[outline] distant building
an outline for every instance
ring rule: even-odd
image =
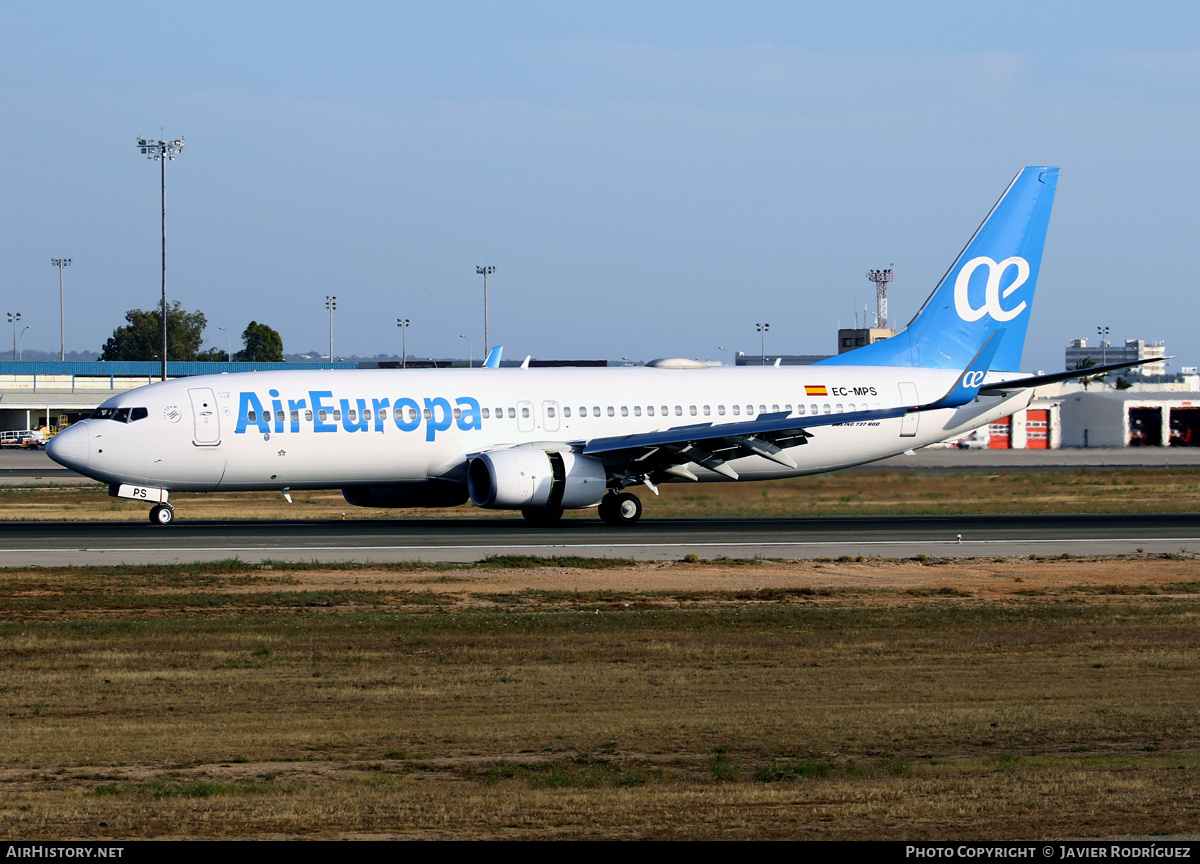
[[[1129,362],[1151,358],[1166,358],[1164,342],[1147,342],[1143,340],[1126,340],[1123,345],[1115,345],[1105,339],[1090,347],[1087,339],[1073,339],[1065,350],[1065,370],[1072,370],[1082,368],[1079,364],[1091,359],[1095,360],[1094,365],[1100,365]],[[1127,375],[1161,376],[1166,374],[1165,359],[1160,360],[1127,370],[1120,374]]]
[[[896,331],[889,328],[864,328],[860,329],[838,329],[838,354],[843,354],[856,348],[875,343],[894,336]]]

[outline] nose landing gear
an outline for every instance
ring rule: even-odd
[[[172,507],[168,504],[158,504],[149,511],[149,520],[152,524],[165,526],[171,524],[174,520],[174,512]]]
[[[627,526],[635,524],[640,518],[642,513],[642,504],[636,495],[627,492],[606,494],[599,505],[598,509],[600,518],[608,525],[619,526]]]

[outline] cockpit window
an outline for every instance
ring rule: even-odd
[[[146,407],[126,407],[116,408],[103,406],[94,410],[89,419],[98,420],[107,419],[123,423],[127,423],[146,418],[149,414]]]

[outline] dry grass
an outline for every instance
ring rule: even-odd
[[[660,497],[641,490],[647,517],[877,515],[1127,512],[1200,512],[1200,469],[1164,469],[1088,469],[985,474],[975,473],[879,471],[870,473],[846,472],[762,483],[663,484]],[[173,494],[172,500],[189,519],[307,519],[436,517],[453,518],[511,518],[511,511],[484,511],[467,504],[459,508],[424,510],[378,510],[348,506],[339,491],[296,491],[289,506],[278,493]],[[0,487],[0,520],[91,520],[144,521],[147,508],[144,503],[108,498],[101,487]],[[582,518],[594,518],[595,510],[567,514]]]
[[[0,834],[9,837],[437,837],[940,838],[1043,837],[1187,831],[1200,815],[1197,626],[1200,564],[1184,558],[1056,559],[1052,561],[617,563],[497,561],[485,566],[313,567],[218,565],[10,571],[0,574],[0,707],[7,721],[0,742]]]

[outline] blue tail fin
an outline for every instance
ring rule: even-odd
[[[890,338],[819,362],[830,365],[874,365],[964,369],[993,332],[1002,328],[1006,331],[990,368],[1003,371],[1016,371],[1019,366],[1059,171],[1051,167],[1027,167],[1018,174],[906,329]]]

